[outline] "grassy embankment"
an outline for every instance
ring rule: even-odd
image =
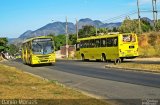
[[[105,102],[101,100],[95,99],[88,96],[83,95],[82,93],[72,89],[68,88],[61,84],[55,81],[50,81],[39,78],[24,72],[22,70],[18,70],[15,68],[0,64],[0,99],[52,99],[51,102],[50,101],[42,100],[37,104],[43,105],[49,103],[55,103],[53,104],[56,105],[98,105],[110,105]],[[61,100],[64,99],[61,103],[60,99]],[[54,101],[52,102],[52,100],[56,100],[58,101]]]
[[[139,42],[139,51],[140,57],[160,57],[160,32],[152,32],[150,33],[145,33],[141,35],[138,36]]]

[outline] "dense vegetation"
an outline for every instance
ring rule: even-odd
[[[55,44],[56,50],[55,48],[56,52],[58,49],[59,51],[61,46],[65,46],[66,44],[66,35],[62,34],[61,35],[55,36],[54,35]],[[74,45],[76,43],[77,37],[75,34],[70,34],[68,38],[68,44],[70,45]]]
[[[19,52],[19,49],[16,45],[12,44],[8,44],[8,42],[7,38],[0,38],[0,52],[5,52],[3,53],[8,52],[10,55],[14,55]]]
[[[128,18],[126,18],[123,22],[121,26],[119,28],[119,32],[126,33],[134,32],[135,33],[139,33],[138,22],[139,24],[138,20],[132,20]],[[141,31],[144,32],[148,32],[153,30],[153,28],[149,22],[143,19],[141,19]]]
[[[8,41],[7,38],[0,38],[0,52],[5,51],[7,51],[8,47],[7,46]]]

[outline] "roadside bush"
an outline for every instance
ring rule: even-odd
[[[143,48],[145,47],[141,48],[143,47],[139,47],[139,53],[140,57],[153,57],[157,55],[156,51],[153,46],[151,46],[147,47]]]
[[[153,32],[149,33],[146,33],[142,35],[141,35],[138,37],[139,41],[139,53],[140,57],[160,57],[160,32]]]

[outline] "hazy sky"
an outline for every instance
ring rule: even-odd
[[[100,20],[103,22],[118,22],[123,20],[125,16],[129,15],[132,18],[137,18],[137,14],[130,15],[129,13],[133,13],[137,11],[136,2],[136,0],[0,0],[0,37],[8,37],[13,38],[17,37],[24,32],[28,30],[35,30],[49,23],[54,22],[51,20],[58,21],[65,21],[65,17],[67,16],[68,17],[68,21],[73,22],[75,22],[75,18],[81,19],[82,18],[90,18],[94,20]],[[141,11],[142,10],[151,10],[151,0],[140,0]],[[146,13],[146,12],[141,14],[142,18],[146,16],[152,19],[152,13]],[[158,5],[158,9],[160,9],[160,0],[158,0]],[[120,18],[116,16],[123,16]]]

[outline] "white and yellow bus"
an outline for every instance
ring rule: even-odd
[[[98,36],[94,36],[85,38],[80,38],[77,40],[76,49],[76,54],[75,54],[77,59],[88,60],[103,60],[101,61],[113,60],[120,59],[122,62],[124,58],[134,58],[138,56],[138,42],[137,35],[133,33],[127,33],[123,34],[115,33],[114,34],[110,34]]]
[[[50,64],[55,63],[55,53],[54,49],[55,49],[54,45],[54,41],[52,37],[50,36],[39,36],[41,37],[37,37],[26,40],[22,45],[22,57],[21,57],[24,63],[27,64],[31,65],[40,64],[48,63]]]

